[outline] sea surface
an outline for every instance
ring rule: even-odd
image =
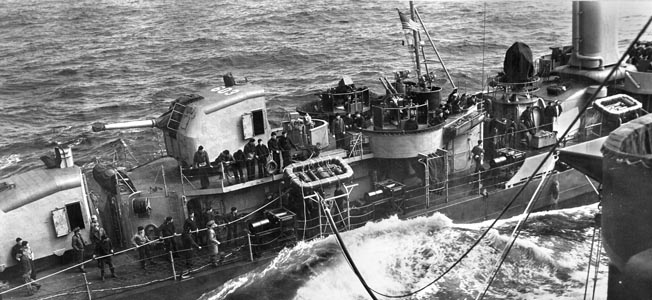
[[[394,217],[341,234],[353,260],[368,284],[373,290],[389,296],[405,295],[419,289],[423,290],[411,296],[399,299],[475,299],[486,287],[504,248],[521,216],[500,221],[460,264],[436,283],[430,284],[468,250],[489,223],[467,224],[454,224],[442,214],[405,220]],[[597,204],[577,208],[536,213],[532,214],[484,299],[545,299],[554,300],[589,299],[606,299],[607,269],[608,258],[603,252],[597,257],[597,250],[591,250]],[[202,296],[201,300],[227,299],[232,300],[259,299],[264,300],[303,299],[307,300],[348,299],[371,299],[345,260],[334,236],[299,244],[291,249],[283,250],[269,265],[229,281],[219,288]],[[587,273],[590,279],[585,299],[585,292]],[[376,299],[390,299],[378,294]],[[599,249],[596,241],[593,249]],[[592,265],[589,271],[589,260]]]
[[[167,110],[170,101],[183,94],[222,84],[222,75],[228,72],[265,87],[270,118],[277,125],[298,104],[314,98],[317,91],[332,86],[343,75],[350,75],[357,85],[380,91],[379,76],[392,77],[394,71],[412,69],[412,54],[401,42],[405,39],[395,8],[408,11],[407,1],[317,1],[101,0],[0,0],[0,178],[42,166],[39,156],[50,154],[56,144],[72,145],[77,165],[87,166],[99,160],[106,161],[122,155],[136,166],[165,154],[162,137],[158,129],[140,129],[95,133],[90,130],[91,123],[134,120],[157,117]],[[569,1],[545,2],[534,1],[486,2],[418,2],[417,6],[446,66],[463,93],[481,89],[486,78],[501,70],[505,51],[515,41],[527,42],[536,57],[548,54],[551,46],[571,45],[571,5]],[[403,292],[420,286],[442,268],[443,260],[450,261],[476,233],[447,226],[438,216],[409,221],[387,220],[347,235],[361,237],[364,243],[354,242],[353,253],[367,258],[365,274],[371,274],[372,285],[389,292]],[[589,227],[581,228],[569,239],[564,234],[567,223],[573,223],[577,216],[589,218],[591,207],[569,215],[562,215],[562,222],[551,222],[546,230],[529,232],[528,240],[544,253],[570,256],[566,275],[556,274],[560,266],[531,259],[508,266],[510,280],[500,279],[494,298],[514,298],[508,295],[547,295],[554,299],[567,290],[583,289],[580,283],[559,278],[580,270],[586,254]],[[275,262],[276,266],[298,270],[289,273],[301,279],[279,277],[284,271],[270,267],[268,282],[282,282],[284,297],[268,299],[363,299],[364,294],[342,262],[332,239],[300,245],[283,253]],[[415,297],[419,299],[469,299],[487,275],[468,271],[491,266],[495,258],[495,248],[484,246],[455,276]],[[638,2],[612,2],[619,10],[619,45],[621,52],[636,35],[652,10],[652,3]],[[428,68],[437,74],[445,94],[451,89],[439,64],[433,61]],[[248,292],[239,286],[238,293],[266,294],[266,289],[255,286]],[[399,234],[419,225],[426,231],[412,234]],[[388,269],[389,277],[375,277]],[[652,40],[652,34],[646,33],[643,40]],[[428,57],[434,59],[434,51],[427,50]],[[239,285],[232,282],[226,289]]]

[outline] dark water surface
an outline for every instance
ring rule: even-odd
[[[66,1],[57,0],[21,1],[8,0],[0,2],[0,123],[0,177],[41,165],[38,157],[51,150],[54,143],[73,143],[77,164],[89,163],[95,157],[105,158],[114,152],[112,141],[122,137],[141,160],[145,161],[163,154],[160,134],[155,129],[140,129],[96,134],[90,133],[90,124],[96,121],[120,121],[156,117],[167,109],[169,101],[184,93],[194,92],[203,87],[221,84],[221,75],[230,71],[266,88],[271,118],[277,122],[301,101],[312,98],[315,91],[329,86],[342,75],[350,75],[356,83],[380,90],[378,76],[390,76],[395,70],[411,69],[411,54],[401,43],[403,35],[395,8],[408,9],[408,3],[403,1],[309,1],[188,1],[153,0],[149,1],[98,0]],[[549,52],[548,46],[570,45],[570,2],[562,1],[543,5],[538,2],[490,2],[468,2],[421,2],[417,5],[454,79],[463,90],[473,91],[481,88],[482,77],[500,70],[504,53],[513,42],[522,41],[530,44],[536,57]],[[620,33],[622,46],[632,39],[645,19],[645,9],[633,9],[646,3],[636,1],[636,5],[621,5]],[[437,64],[432,66],[445,84],[445,77]]]

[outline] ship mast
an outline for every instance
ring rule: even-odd
[[[418,78],[422,77],[421,76],[420,53],[419,49],[420,47],[419,34],[417,30],[412,30],[413,34],[414,46],[415,58],[417,77]],[[410,8],[411,18],[414,22],[415,18],[415,11],[413,1],[410,1]]]
[[[412,22],[416,23],[415,20],[418,20],[427,37],[429,42],[433,49],[446,75],[454,90],[458,90],[449,72],[444,63],[444,62],[431,37],[427,30],[419,13],[414,6],[413,1],[410,1],[410,10]],[[420,43],[420,38],[418,30],[413,30],[414,48],[417,75],[420,79],[421,73],[420,54],[419,49],[423,50]],[[427,64],[425,58],[425,54],[422,53],[424,58],[424,64]],[[433,78],[429,78],[428,82],[432,82]],[[426,66],[427,71],[427,65]]]

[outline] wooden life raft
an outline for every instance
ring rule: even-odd
[[[638,101],[630,96],[622,94],[615,95],[595,100],[594,105],[595,108],[607,115],[607,117],[617,118],[621,118],[627,115],[634,114],[640,109],[642,108],[642,104]]]
[[[299,187],[307,189],[314,188],[344,180],[353,177],[353,170],[349,165],[340,158],[336,157],[322,157],[324,158],[311,159],[301,162],[295,163],[285,168],[285,175],[289,178],[291,182]]]

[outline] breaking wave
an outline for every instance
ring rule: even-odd
[[[383,294],[394,295],[405,294],[425,286],[438,276],[467,250],[488,224],[454,224],[443,215],[437,213],[431,216],[404,220],[393,217],[341,234],[357,266],[370,287]],[[522,298],[527,299],[572,299],[582,292],[584,284],[583,271],[586,265],[588,253],[585,242],[592,230],[596,204],[579,208],[532,214],[533,223],[528,223],[506,260],[491,288],[486,299]],[[199,299],[367,299],[368,295],[344,259],[336,240],[332,237],[301,243],[291,249],[285,249],[266,267],[231,280],[219,288],[204,295]],[[510,240],[509,234],[517,222],[517,217],[501,221],[474,250],[454,269],[439,281],[407,299],[473,299],[484,289],[501,255],[503,249]],[[536,234],[545,222],[552,232],[567,232],[542,236]],[[572,243],[568,243],[569,231],[572,231]],[[577,225],[568,229],[567,224]]]

